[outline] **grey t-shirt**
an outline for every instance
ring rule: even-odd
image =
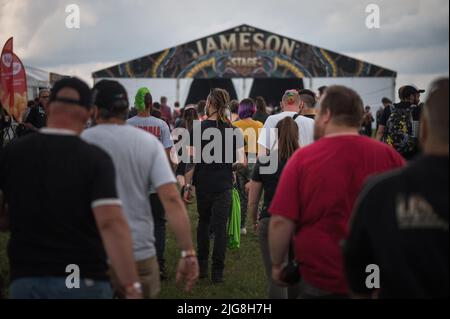
[[[170,130],[166,122],[162,120],[152,116],[146,117],[135,116],[127,120],[127,124],[137,127],[143,130],[152,134],[157,137],[166,149],[170,148],[174,145],[171,137]]]
[[[116,172],[116,184],[119,197],[123,204],[123,209],[129,223],[133,239],[134,256],[137,261],[149,258],[156,255],[154,243],[154,224],[148,197],[148,190],[151,186],[156,189],[163,185],[176,182],[174,175],[170,167],[166,153],[163,146],[156,137],[140,129],[127,125],[102,124],[84,131],[81,136],[84,140],[101,148],[109,154],[113,161]]]
[[[131,125],[151,134],[158,138],[158,139],[163,145],[165,149],[171,149],[174,145],[173,141],[171,136],[169,127],[166,122],[162,120],[152,116],[146,117],[135,116],[127,120],[127,124]],[[151,187],[149,190],[150,195],[156,193],[155,187]]]

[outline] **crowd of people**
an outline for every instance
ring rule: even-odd
[[[189,292],[198,280],[209,280],[216,285],[225,281],[228,224],[232,208],[233,188],[239,193],[241,235],[257,232],[267,281],[267,297],[273,299],[302,298],[437,298],[448,297],[449,280],[448,193],[449,128],[448,79],[434,81],[423,104],[420,99],[424,91],[408,84],[399,89],[399,104],[383,98],[383,107],[374,118],[356,91],[343,86],[320,87],[317,93],[306,89],[288,89],[281,98],[280,113],[269,112],[263,97],[232,100],[226,90],[215,87],[203,101],[181,108],[178,102],[172,110],[165,96],[155,103],[150,88],[142,87],[137,91],[132,105],[124,87],[116,81],[102,80],[92,88],[78,78],[66,78],[55,83],[51,90],[42,90],[20,119],[22,130],[0,151],[0,230],[9,231],[10,298],[157,298],[161,288],[160,282],[168,277],[165,258],[166,222],[172,229],[181,252],[176,277]],[[77,266],[82,274],[77,290],[67,288],[67,268],[70,264]],[[187,208],[196,201],[196,248],[193,241]],[[368,284],[369,266],[380,270],[374,285]]]

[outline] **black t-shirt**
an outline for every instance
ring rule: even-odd
[[[238,151],[244,147],[244,140],[241,131],[237,128],[228,125],[220,121],[212,120],[205,120],[200,123],[202,136],[205,130],[212,128],[220,131],[221,140],[216,140],[211,135],[205,139],[201,138],[201,151],[202,157],[200,163],[196,163],[193,179],[193,183],[196,187],[196,191],[210,193],[218,193],[232,189],[233,185],[232,165],[237,159]],[[221,145],[222,158],[217,161],[215,159],[210,163],[205,162],[203,155],[205,147],[207,147],[206,153],[214,156],[217,148],[213,148],[213,145]],[[196,146],[194,142],[195,136],[195,127],[190,133],[190,146]],[[234,132],[231,144],[226,138],[226,129],[231,130],[230,133]]]
[[[34,127],[38,129],[42,128],[46,126],[47,118],[43,107],[39,105],[38,106],[32,107],[29,112],[25,122],[26,123],[32,124]]]
[[[263,188],[264,192],[264,199],[263,206],[262,210],[260,214],[260,219],[270,217],[270,214],[268,210],[270,206],[272,200],[275,194],[276,190],[281,174],[286,163],[286,161],[280,162],[278,165],[277,171],[273,174],[263,174],[261,171],[261,166],[264,167],[270,166],[268,162],[263,164],[258,161],[255,165],[252,178],[253,181],[262,183]]]
[[[257,110],[253,116],[253,120],[258,121],[264,124],[267,119],[269,116],[270,115],[265,113],[258,111]]]
[[[383,109],[379,109],[376,113],[376,119],[377,125],[380,125],[381,123],[381,119],[384,113],[385,108],[381,108]]]
[[[115,184],[115,174],[112,161],[108,155],[97,147],[87,144],[76,136],[37,133],[27,136],[10,143],[0,154],[0,188],[4,193],[9,209],[11,235],[8,250],[10,261],[12,279],[37,276],[68,276],[65,272],[66,266],[70,264],[78,264],[82,278],[106,279],[107,264],[105,252],[91,206],[103,199],[118,199]]]
[[[368,273],[365,272],[367,265],[374,264],[380,267],[380,298],[448,298],[449,292],[449,175],[449,157],[420,157],[407,167],[375,178],[365,188],[355,208],[354,219],[350,228],[350,234],[344,249],[347,275],[351,289],[356,293],[368,293],[365,283]]]

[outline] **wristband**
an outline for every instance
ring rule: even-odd
[[[126,285],[125,286],[125,291],[126,295],[135,294],[133,293],[142,294],[142,286],[140,282],[136,282]]]
[[[191,249],[192,250],[183,250],[181,253],[181,258],[186,259],[184,258],[196,257],[196,253],[195,250]]]

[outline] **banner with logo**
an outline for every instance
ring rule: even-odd
[[[24,66],[20,59],[13,52],[13,98],[14,96],[12,108],[10,108],[10,114],[17,120],[21,119],[21,114],[26,110],[27,106],[27,85],[26,74]]]
[[[20,119],[20,115],[24,112],[27,106],[27,85],[25,69],[20,59],[13,52],[13,38],[10,38],[6,43],[2,51],[0,59],[0,100],[4,108],[9,114],[11,116],[18,120]]]
[[[12,108],[14,102],[13,99],[13,38],[9,38],[6,42],[1,53],[0,60],[0,99],[1,103],[6,110]]]

